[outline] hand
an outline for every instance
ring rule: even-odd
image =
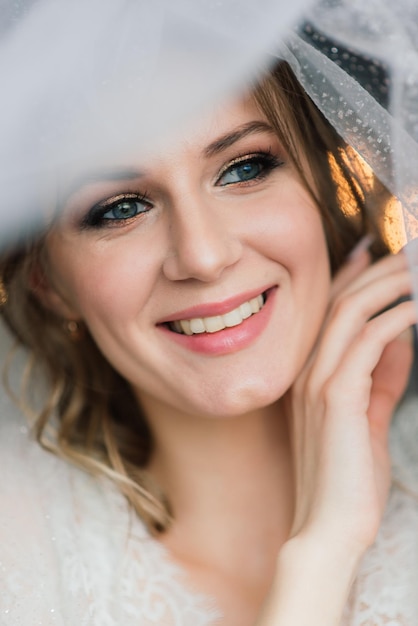
[[[386,257],[371,266],[369,254],[364,251],[348,262],[335,278],[329,311],[316,346],[307,364],[290,391],[283,400],[289,418],[293,450],[296,501],[292,537],[313,538],[331,550],[337,546],[348,553],[361,555],[374,540],[382,517],[390,483],[390,460],[388,452],[387,437],[392,414],[406,386],[412,360],[411,341],[403,336],[416,320],[415,303],[408,301],[384,310],[402,296],[410,295],[411,287],[406,258],[403,254]]]

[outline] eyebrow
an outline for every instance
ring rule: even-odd
[[[217,139],[206,147],[203,151],[203,154],[207,157],[215,156],[229,147],[238,141],[250,135],[260,133],[267,132],[270,134],[274,134],[273,128],[266,122],[257,120],[259,121],[255,121],[249,122],[237,128],[232,132],[226,134]]]
[[[60,200],[61,206],[64,206],[68,202],[72,195],[76,193],[86,186],[98,183],[117,181],[135,180],[144,176],[144,172],[136,170],[105,170],[101,171],[98,171],[86,173],[77,178],[65,192]]]

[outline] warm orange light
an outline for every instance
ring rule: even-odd
[[[383,214],[378,221],[384,238],[389,247],[392,252],[396,253],[406,244],[407,240],[404,218],[402,208],[398,200],[392,196],[386,201]],[[342,175],[339,167],[333,155],[329,155],[329,159],[332,175],[338,186],[338,196],[343,212],[348,216],[355,216],[358,211],[356,202],[348,183]],[[371,169],[365,161],[350,147],[347,147],[345,157],[350,168],[355,170],[356,178],[361,179],[365,190],[371,192],[382,193],[376,186],[376,180]]]
[[[406,235],[403,215],[402,208],[399,202],[396,198],[392,198],[387,204],[383,218],[383,228],[384,236],[392,252],[396,253],[407,243],[407,239]]]

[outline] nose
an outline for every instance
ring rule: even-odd
[[[235,264],[242,255],[242,245],[238,237],[234,236],[232,225],[226,218],[222,219],[220,207],[213,207],[214,201],[204,203],[201,199],[188,197],[186,200],[183,196],[181,207],[173,210],[170,222],[170,243],[169,252],[163,264],[163,270],[166,277],[171,280],[184,280],[192,278],[205,282],[217,281],[225,269]]]

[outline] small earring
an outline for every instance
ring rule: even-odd
[[[1,308],[7,303],[8,299],[8,294],[3,280],[0,276],[0,308]]]
[[[71,341],[76,342],[80,340],[83,336],[84,330],[80,322],[76,320],[66,320],[63,325],[64,329],[66,333],[69,337]]]

